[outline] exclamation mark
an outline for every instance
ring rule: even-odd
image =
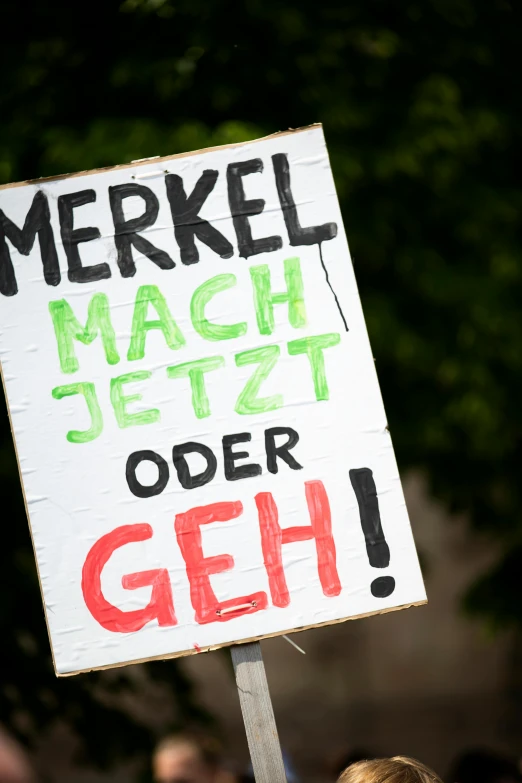
[[[390,551],[383,532],[381,521],[376,487],[371,469],[367,468],[349,470],[350,480],[356,496],[359,508],[361,524],[365,539],[368,558],[371,566],[377,568],[387,568],[390,561]],[[395,579],[390,576],[381,576],[371,582],[371,592],[374,597],[383,598],[388,596],[395,590]]]

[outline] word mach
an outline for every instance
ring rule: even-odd
[[[53,324],[61,373],[69,375],[77,373],[80,367],[75,348],[76,342],[89,346],[99,337],[107,364],[113,366],[120,362],[121,356],[110,314],[108,295],[100,292],[90,298],[85,326],[79,322],[67,300],[63,299],[49,302],[49,311]],[[270,271],[267,264],[249,267],[257,328],[261,336],[273,335],[275,327],[274,306],[286,305],[289,324],[296,329],[302,329],[307,323],[300,259],[295,257],[283,261],[286,291],[273,292]],[[186,339],[171,312],[166,298],[155,285],[142,285],[137,290],[130,330],[130,339],[126,356],[128,363],[146,359],[147,338],[151,331],[160,332],[164,339],[166,351],[180,352],[186,345]],[[260,389],[281,359],[281,346],[273,344],[236,352],[233,356],[233,365],[238,368],[252,366],[251,374],[235,401],[234,410],[239,415],[257,415],[283,408],[285,401],[282,393],[266,397],[259,396]],[[206,342],[219,343],[242,338],[247,332],[247,322],[215,323],[207,318],[206,309],[216,296],[236,286],[237,278],[231,274],[213,276],[195,289],[190,300],[190,319],[195,333]],[[174,364],[164,370],[170,380],[189,378],[193,413],[198,420],[209,417],[212,411],[205,380],[208,373],[230,369],[232,357],[220,353]],[[133,413],[128,407],[142,399],[142,394],[127,392],[135,383],[153,380],[153,372],[149,370],[135,370],[110,378],[109,401],[119,428],[158,423],[162,413],[157,407]],[[311,383],[316,401],[329,400],[329,393],[324,352],[340,344],[341,338],[338,332],[327,332],[288,341],[283,348],[288,357],[304,357],[309,366]],[[71,430],[65,435],[69,442],[79,444],[91,442],[102,434],[104,423],[98,388],[94,383],[84,380],[55,387],[51,391],[52,397],[57,400],[77,395],[84,400],[90,419],[90,426],[85,430]]]

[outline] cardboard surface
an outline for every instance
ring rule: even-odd
[[[0,189],[0,356],[57,674],[61,675],[153,658],[169,657],[425,602],[425,593],[378,384],[321,127],[316,126],[252,142]]]

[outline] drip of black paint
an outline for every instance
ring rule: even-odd
[[[326,281],[334,297],[335,301],[343,322],[345,329],[348,333],[349,329],[344,315],[337,296],[332,286],[330,281],[328,272],[324,262],[322,251],[322,245],[320,242],[318,245],[321,264],[325,275]]]
[[[365,539],[368,558],[371,566],[377,568],[387,568],[390,561],[390,551],[383,532],[381,521],[376,487],[371,468],[360,468],[349,470],[350,480],[358,502],[361,524]],[[371,582],[371,591],[374,597],[383,598],[388,596],[395,590],[395,579],[390,576],[381,576]]]

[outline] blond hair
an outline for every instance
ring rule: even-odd
[[[338,783],[442,783],[439,777],[431,770],[421,763],[408,757],[396,756],[397,757],[361,761],[351,765],[339,776]]]
[[[192,749],[203,763],[209,767],[214,768],[219,765],[221,758],[221,747],[218,741],[214,737],[199,733],[187,731],[167,736],[156,746],[153,756],[156,758],[164,753],[168,753],[179,749],[187,747]]]

